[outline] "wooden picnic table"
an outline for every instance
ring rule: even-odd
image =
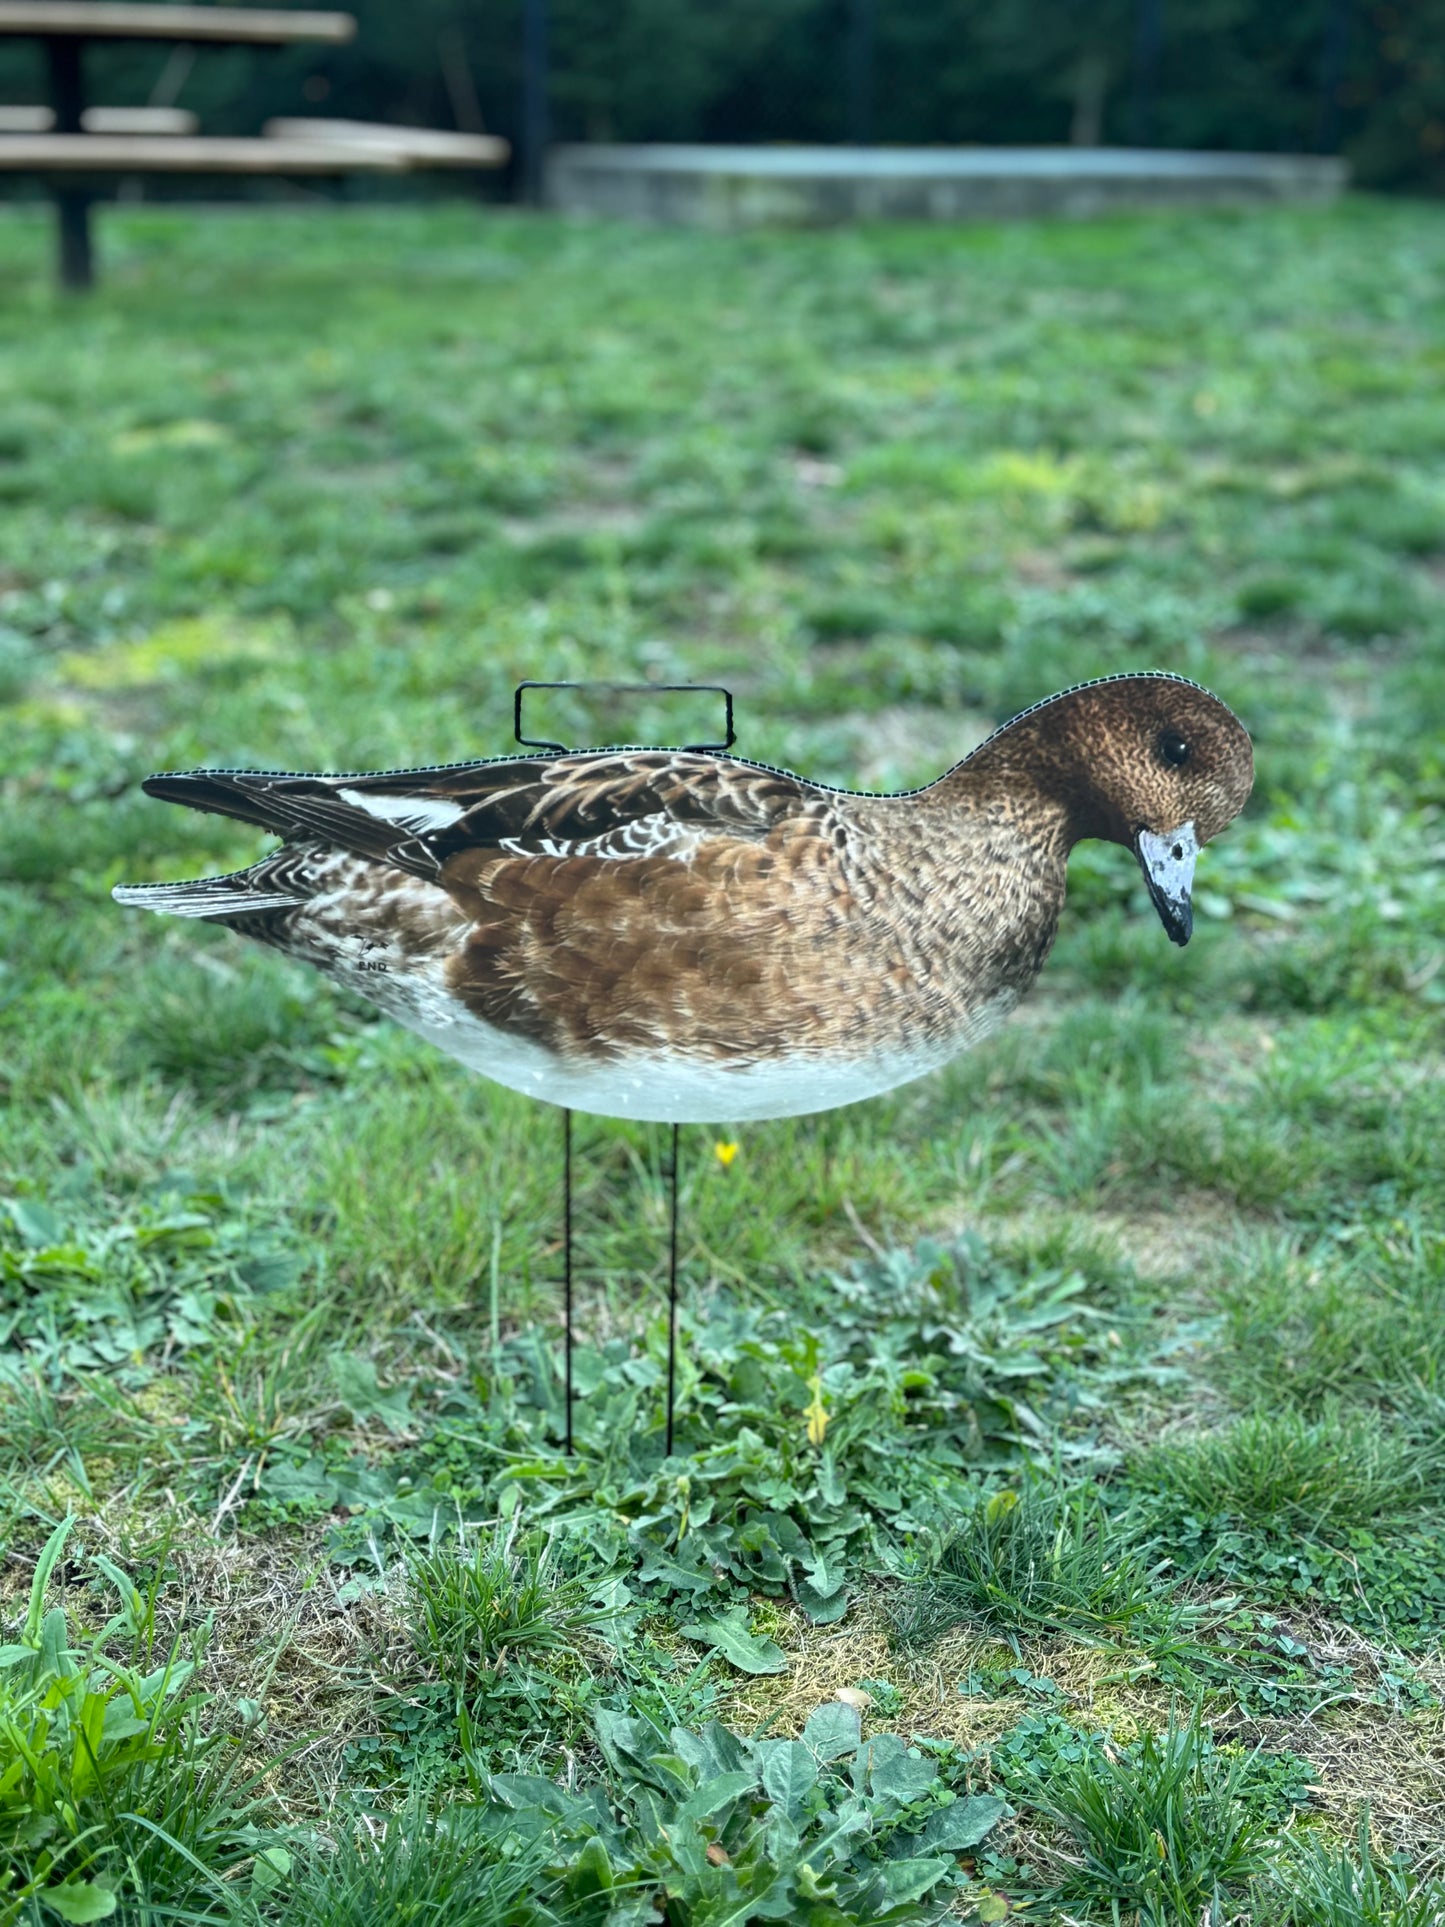
[[[503,166],[510,157],[510,143],[497,136],[364,122],[339,118],[279,117],[266,121],[262,131],[269,141],[339,144],[349,149],[382,150],[401,156],[406,162],[435,167],[485,168]]]
[[[183,43],[206,41],[226,44],[287,45],[306,42],[345,43],[356,37],[356,20],[345,13],[219,6],[144,4],[130,0],[0,0],[0,35],[89,40],[165,39]]]
[[[9,135],[0,147],[0,163],[14,171],[73,176],[100,176],[186,173],[339,175],[359,170],[389,172],[406,170],[407,156],[392,148],[276,138],[83,134]]]
[[[169,40],[181,43],[282,46],[308,42],[342,44],[355,37],[356,21],[346,13],[236,7],[152,4],[141,0],[0,0],[0,36],[39,38],[46,45],[55,133],[0,135],[0,168],[50,177],[57,211],[60,277],[65,287],[88,288],[95,278],[89,212],[95,189],[77,176],[114,176],[145,172],[345,173],[360,169],[382,171],[404,164],[379,146],[367,149],[337,144],[313,155],[311,144],[261,140],[247,142],[85,133],[83,49],[90,41]]]

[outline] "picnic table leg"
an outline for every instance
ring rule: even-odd
[[[545,197],[545,155],[549,137],[549,35],[548,0],[523,0],[521,167],[524,199],[532,206],[541,206]]]
[[[90,225],[91,194],[86,188],[59,182],[53,190],[57,216],[58,266],[61,286],[82,291],[93,286],[94,272]],[[71,36],[55,36],[46,40],[56,132],[81,133],[84,98],[81,39]]]
[[[57,225],[59,279],[63,287],[74,290],[88,290],[95,284],[90,221],[90,195],[83,190],[63,185],[55,190]]]

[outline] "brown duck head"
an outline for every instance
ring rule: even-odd
[[[1113,676],[1069,689],[1014,718],[967,760],[964,769],[998,773],[1063,811],[1067,846],[1089,837],[1119,843],[1134,852],[1167,934],[1176,945],[1188,943],[1192,930],[1191,885],[1197,851],[1235,820],[1254,783],[1250,735],[1228,707],[1196,683],[1164,672]]]

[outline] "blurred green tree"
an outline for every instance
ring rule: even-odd
[[[1139,70],[1139,0],[873,0],[871,122],[882,142],[1129,142],[1143,125],[1157,145],[1267,150],[1341,147],[1365,186],[1445,190],[1445,0],[1188,0],[1160,0],[1158,60]],[[557,139],[835,141],[848,135],[848,27],[853,0],[551,0],[551,117]],[[520,0],[354,0],[362,31],[351,47],[283,52],[201,52],[186,72],[160,47],[97,48],[90,55],[97,99],[134,102],[171,94],[200,113],[208,131],[251,131],[271,113],[329,113],[451,126],[476,121],[515,138],[520,86]],[[44,97],[37,49],[0,43],[0,100],[27,101]]]

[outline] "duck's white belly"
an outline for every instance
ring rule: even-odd
[[[472,1018],[445,1027],[418,1023],[408,1025],[462,1063],[501,1084],[548,1102],[599,1115],[664,1122],[750,1121],[821,1111],[880,1094],[940,1066],[954,1053],[945,1049],[899,1056],[839,1060],[804,1054],[735,1062],[652,1053],[605,1061],[565,1060],[528,1041],[512,1038]]]
[[[569,1059],[534,1041],[493,1027],[468,1012],[445,984],[440,963],[414,964],[403,976],[354,967],[333,953],[327,965],[330,974],[467,1068],[531,1097],[587,1113],[667,1123],[742,1122],[818,1112],[876,1096],[938,1068],[999,1025],[1017,999],[1001,995],[982,1008],[963,1036],[924,1043],[913,1049],[869,1051],[866,1045],[846,1057],[798,1047],[764,1059],[727,1060],[669,1053],[664,1048],[607,1059]]]

